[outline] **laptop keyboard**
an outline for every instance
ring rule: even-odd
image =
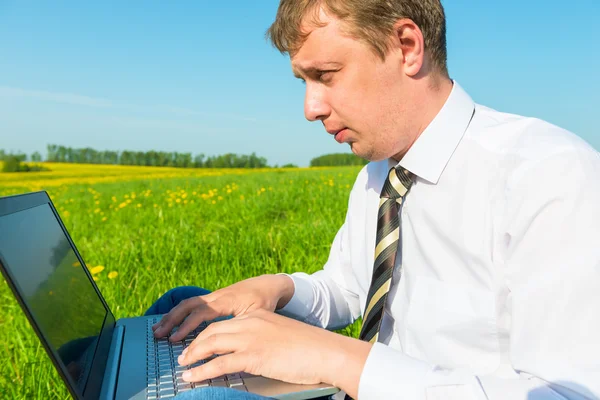
[[[169,342],[167,337],[158,339],[154,338],[152,326],[161,319],[157,317],[149,318],[147,324],[147,387],[146,391],[147,399],[162,399],[171,398],[180,393],[196,388],[209,387],[227,387],[242,391],[247,391],[243,378],[253,376],[245,373],[230,374],[200,382],[190,383],[183,380],[182,375],[184,371],[198,366],[215,358],[215,356],[197,362],[189,366],[179,366],[177,359],[180,354],[207,325],[203,323],[195,330],[187,335],[182,341],[173,343]]]

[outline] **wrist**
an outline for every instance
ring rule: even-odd
[[[323,382],[338,387],[353,398],[357,398],[360,378],[373,344],[363,341],[331,332],[327,332],[336,336],[335,345],[330,347],[326,350],[328,355],[326,368],[323,372]]]
[[[293,296],[295,291],[295,287],[294,282],[292,278],[284,274],[279,274],[274,276],[277,280],[276,286],[278,287],[278,299],[276,309],[280,309],[286,306],[289,302]]]

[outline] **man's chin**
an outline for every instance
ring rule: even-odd
[[[378,153],[373,150],[366,149],[360,148],[362,147],[356,145],[356,142],[352,143],[347,143],[350,145],[350,149],[354,154],[354,155],[370,162],[374,162],[386,160],[393,157],[383,153]]]
[[[358,147],[356,142],[353,142],[349,143],[351,150],[355,155],[369,162],[380,161],[372,151],[370,151],[363,149],[359,146]]]

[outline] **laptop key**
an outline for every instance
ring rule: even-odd
[[[173,379],[172,377],[166,378],[167,377],[163,378],[159,381],[159,387],[172,387],[173,385]]]
[[[182,388],[191,388],[191,383],[183,381],[181,382],[177,382],[176,386],[178,390]]]
[[[211,386],[214,387],[228,387],[227,383],[224,381],[219,381],[217,382],[211,381]]]
[[[242,379],[230,379],[229,381],[228,379],[228,384],[231,386],[245,385]]]

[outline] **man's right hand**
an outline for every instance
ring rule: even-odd
[[[212,320],[219,317],[231,315],[235,316],[242,315],[260,309],[271,311],[284,307],[290,300],[294,293],[294,283],[290,277],[283,275],[264,275],[258,277],[247,279],[204,296],[199,296],[184,300],[174,308],[152,327],[155,337],[163,337],[170,333],[174,327],[179,325],[178,330],[170,336],[170,341],[180,341],[190,332],[203,322]]]

